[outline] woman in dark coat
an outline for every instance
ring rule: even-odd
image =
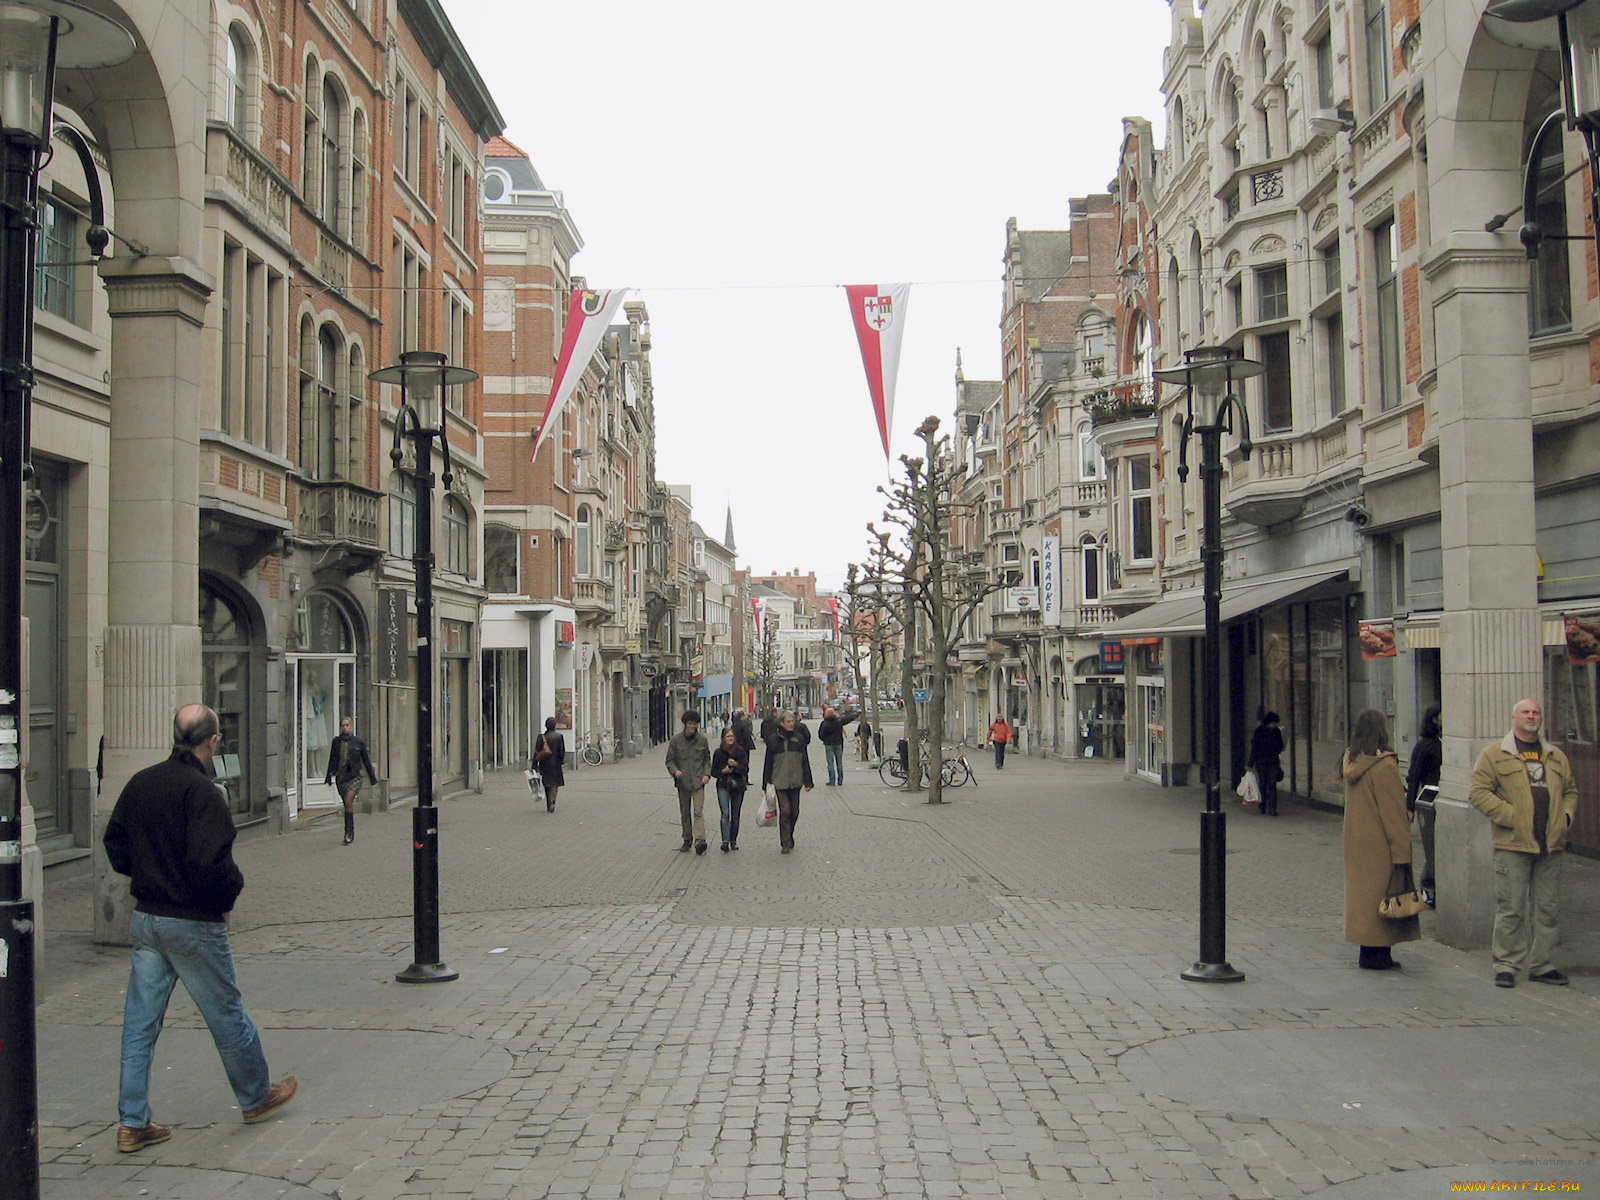
[[[534,765],[540,776],[545,790],[548,812],[554,812],[557,792],[565,783],[563,767],[566,751],[563,735],[556,731],[556,718],[550,717],[545,720],[545,731],[538,739],[535,750]]]
[[[1408,812],[1417,818],[1423,852],[1422,872],[1418,882],[1430,907],[1434,907],[1435,871],[1435,809],[1442,764],[1442,744],[1441,705],[1433,704],[1424,711],[1418,730],[1418,741],[1413,750],[1408,768],[1406,803]]]
[[[1266,712],[1253,734],[1250,753],[1250,763],[1256,774],[1261,797],[1259,811],[1261,815],[1277,816],[1278,780],[1284,775],[1279,761],[1285,744],[1279,724],[1279,715],[1275,712]]]
[[[1385,896],[1399,890],[1393,881],[1396,867],[1409,866],[1411,858],[1410,824],[1405,809],[1405,789],[1399,774],[1397,756],[1388,743],[1387,723],[1381,713],[1370,709],[1358,714],[1343,764],[1345,799],[1343,830],[1345,893],[1343,939],[1360,946],[1359,967],[1370,970],[1387,970],[1401,966],[1392,959],[1390,946],[1422,938],[1417,916],[1395,921],[1378,915],[1378,906]]]
[[[743,802],[749,779],[749,753],[741,742],[733,728],[723,731],[721,743],[713,754],[711,762],[711,777],[715,781],[721,820],[721,851],[736,850]]]

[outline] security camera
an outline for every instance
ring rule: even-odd
[[[1358,502],[1348,507],[1344,514],[1344,519],[1354,525],[1359,529],[1366,527],[1372,519],[1372,514],[1363,503]]]

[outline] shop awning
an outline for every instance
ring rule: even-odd
[[[1106,640],[1137,637],[1194,636],[1204,633],[1204,598],[1200,589],[1189,589],[1168,596],[1140,611],[1102,628],[1098,636]],[[1224,585],[1220,603],[1220,619],[1223,624],[1287,601],[1328,583],[1346,578],[1347,568],[1240,581]]]

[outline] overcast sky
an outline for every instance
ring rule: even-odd
[[[957,349],[968,379],[998,378],[1001,260],[1008,217],[1025,229],[1064,229],[1069,197],[1103,191],[1114,175],[1123,115],[1146,116],[1162,131],[1160,71],[1171,22],[1166,0],[886,0],[780,5],[751,0],[586,0],[508,5],[498,0],[446,0],[447,11],[506,119],[505,136],[528,153],[547,186],[562,192],[585,243],[573,266],[594,287],[629,287],[650,309],[660,479],[691,486],[696,520],[719,537],[731,506],[740,562],[757,572],[815,571],[824,587],[842,587],[847,563],[863,554],[866,524],[884,509],[876,489],[889,479],[842,286],[912,282],[890,445],[895,459],[920,447],[913,431],[929,413],[951,427]]]

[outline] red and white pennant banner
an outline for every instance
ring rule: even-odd
[[[846,289],[885,455],[888,460],[896,378],[910,288],[909,284],[847,285]]]
[[[623,301],[628,289],[598,290],[574,289],[571,296],[563,340],[555,370],[550,398],[534,439],[530,462],[534,459],[587,367],[592,355]]]

